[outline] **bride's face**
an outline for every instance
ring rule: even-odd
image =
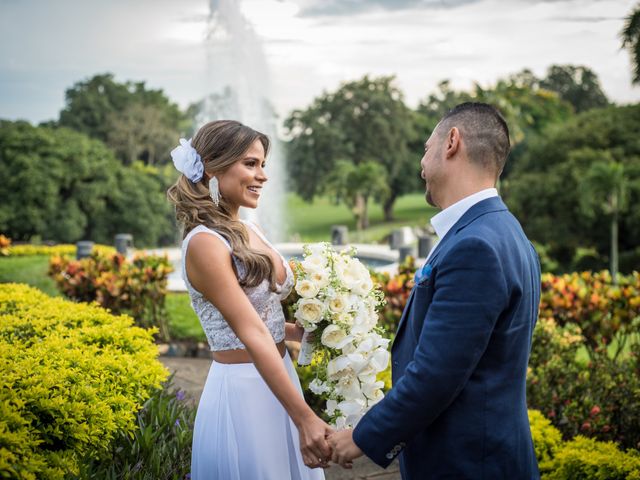
[[[263,185],[268,179],[264,170],[266,164],[264,148],[260,140],[256,139],[250,147],[239,160],[234,163],[228,170],[218,176],[220,193],[223,198],[229,203],[238,207],[257,208]]]

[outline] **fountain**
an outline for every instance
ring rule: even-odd
[[[244,210],[240,213],[243,218],[257,222],[266,232],[269,238],[275,241],[284,241],[285,229],[283,212],[284,206],[285,174],[283,150],[277,138],[276,119],[275,112],[269,101],[270,95],[269,73],[261,42],[250,24],[242,14],[239,0],[210,0],[210,12],[206,39],[207,63],[207,70],[205,91],[211,92],[204,100],[203,107],[196,118],[199,125],[218,119],[232,119],[237,120],[268,135],[271,141],[271,150],[267,158],[267,173],[269,180],[265,186],[258,210]]]

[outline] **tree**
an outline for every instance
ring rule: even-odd
[[[594,108],[601,108],[607,106],[609,102],[600,85],[598,77],[592,70],[585,66],[565,65],[553,65],[548,68],[546,77],[540,81],[540,87],[558,93],[559,97],[571,104],[578,113]]]
[[[593,249],[597,253],[589,268],[605,268],[617,253],[611,249],[614,242],[619,245],[620,271],[628,271],[640,268],[640,209],[631,207],[621,216],[625,205],[634,206],[640,204],[640,144],[637,140],[637,133],[640,129],[640,104],[623,107],[610,106],[606,108],[584,112],[561,124],[548,127],[544,135],[537,137],[502,187],[503,196],[531,239],[548,247],[549,255],[560,263],[562,269],[585,268],[575,263],[578,252],[585,247]],[[619,230],[618,241],[612,240],[613,229]],[[613,223],[613,215],[618,212],[617,227]],[[619,193],[609,198],[617,188]]]
[[[423,123],[433,129],[442,116],[457,104],[470,101],[484,102],[495,106],[501,113],[508,124],[512,149],[502,177],[507,179],[513,167],[519,162],[529,143],[544,131],[548,125],[565,121],[573,115],[571,105],[559,98],[558,94],[539,87],[539,82],[528,69],[500,80],[493,85],[486,87],[476,84],[470,92],[451,90],[448,80],[439,83],[439,91],[431,95],[419,104],[417,111],[424,119]]]
[[[614,283],[617,283],[617,274],[619,270],[619,222],[620,216],[627,208],[627,181],[623,164],[616,161],[610,150],[596,151],[587,149],[571,152],[574,161],[576,156],[583,156],[588,158],[588,162],[591,164],[585,175],[583,186],[579,191],[580,204],[585,214],[591,218],[599,214],[603,214],[610,218],[610,271]]]
[[[162,111],[156,107],[139,103],[132,103],[119,112],[113,112],[106,118],[109,129],[106,143],[110,146],[125,165],[130,165],[139,160],[149,165],[154,165],[160,163],[166,163],[169,157],[167,153],[176,145],[179,133],[165,122]]]
[[[357,230],[362,230],[368,228],[368,202],[370,197],[382,202],[388,194],[390,189],[387,182],[386,173],[383,166],[373,161],[369,161],[359,164],[355,164],[347,161],[339,160],[327,180],[327,193],[333,195],[337,202],[344,202],[352,211],[356,219]]]
[[[627,17],[621,34],[622,40],[622,48],[626,48],[629,52],[631,56],[631,61],[633,70],[632,79],[632,83],[636,84],[640,84],[640,2],[633,9]]]
[[[66,104],[60,114],[59,125],[68,127],[105,143],[114,150],[122,163],[129,164],[138,159],[148,164],[165,163],[169,162],[169,151],[182,133],[189,128],[189,121],[179,108],[166,97],[162,90],[147,89],[144,82],[131,82],[119,83],[115,81],[112,74],[107,73],[95,76],[85,81],[78,82],[65,92]]]
[[[103,143],[67,128],[35,127],[25,122],[0,121],[0,175],[3,180],[0,184],[0,230],[15,240],[28,241],[34,236],[61,242],[73,242],[84,239],[111,244],[116,233],[125,232],[133,234],[137,245],[154,245],[162,238],[172,237],[171,209],[165,198],[162,176],[149,167],[123,167]]]
[[[346,161],[358,166],[372,161],[382,167],[390,189],[383,203],[385,219],[392,219],[394,201],[401,195],[420,188],[419,167],[420,150],[413,152],[407,147],[418,137],[414,127],[415,116],[404,104],[402,92],[394,85],[394,77],[365,78],[344,84],[336,91],[318,96],[306,110],[296,110],[285,120],[285,128],[290,140],[287,144],[289,178],[293,188],[303,199],[310,201],[317,195],[329,192],[339,161]],[[369,193],[362,192],[365,197],[383,197],[375,194],[372,185]],[[366,210],[361,224],[367,225]]]

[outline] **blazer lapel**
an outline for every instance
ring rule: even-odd
[[[427,263],[433,265],[437,257],[441,250],[442,246],[460,230],[465,227],[478,217],[487,213],[504,210],[508,210],[506,206],[503,202],[500,197],[492,197],[481,201],[469,208],[457,222],[452,227],[443,238],[439,241]],[[394,343],[395,347],[396,341],[399,337],[409,311],[412,305],[415,291],[415,285],[407,301],[397,328]]]

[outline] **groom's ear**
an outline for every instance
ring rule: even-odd
[[[460,130],[456,127],[452,127],[449,131],[447,135],[445,146],[445,150],[446,158],[450,158],[454,156],[458,151],[460,147]]]

